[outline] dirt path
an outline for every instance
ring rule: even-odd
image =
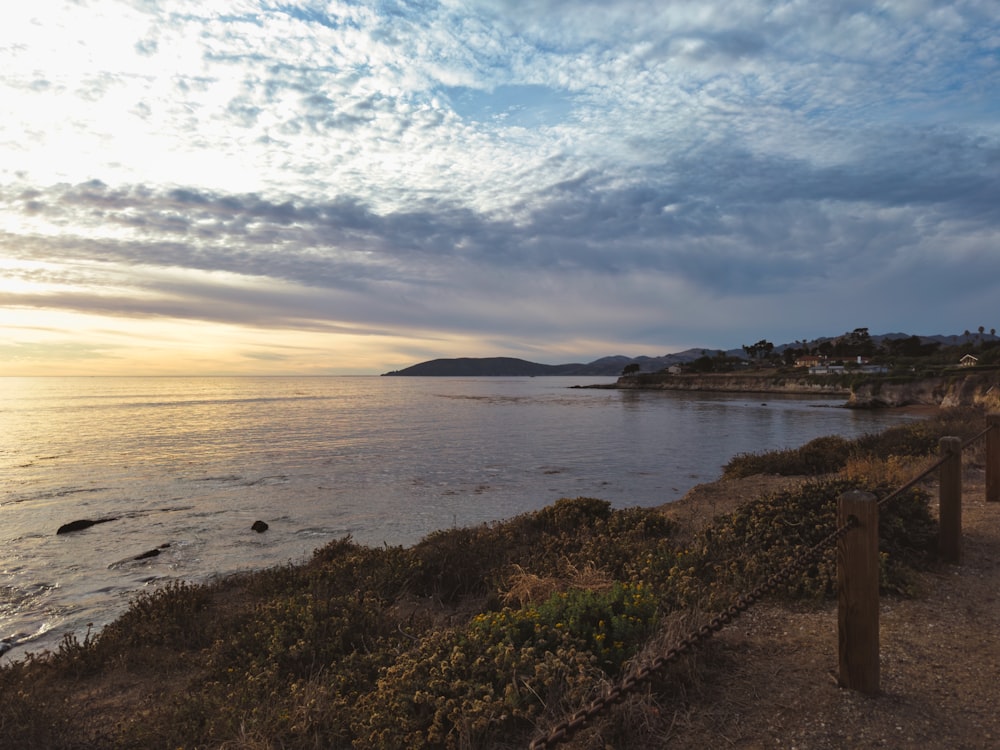
[[[921,595],[914,599],[883,598],[880,608],[881,693],[873,698],[837,687],[837,603],[815,608],[790,609],[787,605],[763,602],[717,636],[707,658],[713,665],[689,711],[677,716],[665,746],[673,748],[713,747],[815,749],[844,748],[1000,748],[1000,503],[986,504],[982,471],[966,473],[963,495],[963,565],[942,565],[920,576]]]

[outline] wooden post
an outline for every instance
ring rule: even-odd
[[[859,490],[842,494],[838,500],[838,526],[846,525],[853,516],[859,523],[838,542],[837,559],[839,604],[838,611],[839,679],[840,686],[871,695],[878,693],[880,677],[879,656],[879,596],[878,505],[874,495]]]
[[[987,435],[986,442],[986,501],[991,502],[1000,502],[1000,412],[987,415],[988,424],[991,428]]]
[[[957,437],[942,437],[939,441],[940,454],[946,459],[940,468],[939,481],[939,533],[938,548],[943,560],[950,563],[960,564],[962,559],[962,440]]]

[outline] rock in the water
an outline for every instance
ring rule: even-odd
[[[113,517],[98,520],[82,519],[73,521],[63,525],[58,528],[56,533],[59,535],[86,529],[98,524],[116,520],[118,519]]]
[[[260,520],[257,520],[252,524],[251,529],[258,533],[262,533],[268,530],[269,527],[267,523]]]
[[[160,549],[159,548],[155,549],[151,549],[141,554],[132,559],[137,560],[137,561],[154,557],[160,555]]]
[[[24,636],[24,634],[19,633],[19,634],[5,638],[0,641],[0,656],[18,645]]]

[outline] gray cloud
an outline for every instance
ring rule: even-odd
[[[124,56],[74,70],[46,69],[36,62],[0,81],[20,103],[0,136],[14,166],[0,174],[0,207],[10,219],[0,240],[5,257],[53,263],[24,273],[79,289],[63,295],[7,297],[8,304],[306,328],[479,334],[492,342],[549,336],[656,342],[666,335],[727,347],[751,326],[768,337],[818,335],[854,327],[963,329],[988,313],[999,294],[1000,68],[996,63],[1000,25],[995,2],[779,3],[750,2],[477,2],[309,7],[247,3],[245,15],[226,19],[170,2],[134,5],[142,21],[120,44]],[[947,309],[930,312],[920,295],[948,299]],[[114,294],[90,291],[107,272]],[[48,122],[65,109],[71,126]]]
[[[873,283],[919,285],[925,273],[936,286],[949,281],[970,290],[995,288],[1000,262],[972,241],[962,264],[930,253],[933,246],[971,236],[973,226],[985,237],[996,235],[998,183],[994,145],[949,134],[923,133],[899,140],[895,149],[911,155],[905,162],[891,150],[855,165],[820,168],[801,161],[756,156],[737,150],[713,150],[679,159],[668,172],[630,186],[618,186],[602,175],[590,174],[556,184],[537,194],[534,208],[515,221],[447,203],[430,203],[422,209],[381,214],[356,199],[343,198],[320,203],[292,197],[277,201],[254,194],[225,194],[198,188],[111,187],[98,181],[22,191],[9,201],[25,213],[69,226],[118,227],[128,234],[113,240],[65,236],[20,242],[25,257],[72,259],[149,267],[182,268],[275,279],[323,294],[268,293],[258,288],[226,288],[190,282],[170,286],[155,278],[144,283],[175,302],[104,301],[108,308],[154,315],[194,316],[267,325],[323,326],[322,320],[351,320],[386,328],[404,318],[408,324],[469,329],[511,326],[510,314],[464,309],[460,319],[437,302],[485,293],[504,297],[489,281],[500,272],[518,285],[505,291],[509,299],[530,298],[548,285],[555,300],[578,301],[573,287],[596,277],[620,278],[624,296],[637,276],[664,287],[686,285],[690,294],[712,299],[765,297],[803,288],[835,300],[846,283],[886,299]],[[671,317],[672,300],[654,300],[648,314]],[[96,301],[75,301],[71,305],[92,307]],[[628,302],[613,297],[609,302],[627,307]],[[864,281],[850,281],[863,268]]]

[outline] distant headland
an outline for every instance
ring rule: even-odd
[[[384,373],[385,376],[438,376],[459,377],[482,376],[491,377],[562,376],[618,376],[626,366],[638,360],[620,355],[599,359],[589,363],[574,363],[554,365],[547,365],[516,358],[502,357],[436,359],[414,365],[401,370]],[[638,358],[645,361],[652,358]]]

